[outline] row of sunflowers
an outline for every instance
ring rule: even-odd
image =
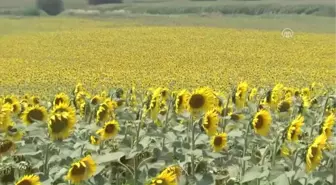
[[[193,184],[280,184],[332,184],[335,180],[332,174],[335,173],[335,152],[333,128],[335,123],[336,103],[335,91],[316,82],[305,88],[291,88],[277,83],[273,88],[251,87],[244,81],[224,92],[218,92],[208,87],[199,87],[191,91],[186,89],[174,91],[164,87],[154,88],[143,91],[134,87],[127,90],[118,88],[92,95],[79,83],[71,94],[59,93],[51,100],[31,95],[5,95],[0,98],[0,183],[22,185],[59,184],[139,184],[162,185]]]

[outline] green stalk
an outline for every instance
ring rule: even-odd
[[[277,150],[278,145],[278,141],[282,135],[281,133],[283,132],[281,132],[277,135],[274,145],[272,155],[272,159],[271,163],[272,167],[275,165],[275,161]]]
[[[191,138],[192,136],[191,140],[192,144],[191,142],[192,146],[191,147],[192,153],[195,149],[195,125],[192,121],[192,134]],[[193,153],[191,156],[191,172],[193,179],[195,175],[195,157]]]
[[[336,181],[336,156],[334,156],[333,163],[333,172],[334,170],[333,177],[333,182],[335,185]]]
[[[302,150],[302,148],[300,148],[296,151],[294,159],[292,166],[292,169],[295,173],[297,169],[297,165],[296,164],[299,154]],[[291,179],[290,183],[293,183],[294,182],[295,174],[294,174]]]
[[[48,170],[48,166],[49,154],[49,144],[48,142],[45,146],[45,152],[44,167],[44,171],[45,175],[48,175],[49,174]]]
[[[244,158],[247,152],[248,144],[248,134],[250,130],[250,125],[248,124],[247,123],[246,127],[245,131],[246,130],[244,137],[244,143],[243,158]],[[242,159],[242,168],[240,180],[241,181],[245,174],[245,167],[246,165],[244,159]]]
[[[262,157],[261,162],[261,166],[264,166],[265,161],[268,151],[269,153],[270,148],[268,147],[271,145],[268,145],[265,150],[264,155]],[[257,185],[260,185],[260,181],[261,182],[259,178],[257,180]]]
[[[229,95],[227,101],[224,111],[224,116],[223,114],[224,118],[228,113],[227,110],[228,112],[228,106],[230,101],[230,97]],[[223,125],[222,132],[225,132],[226,127],[227,123],[226,125],[227,120],[225,118],[223,121]]]

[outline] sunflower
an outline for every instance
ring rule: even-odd
[[[99,138],[93,135],[91,135],[89,139],[90,143],[93,145],[99,145],[100,143],[100,142]]]
[[[2,132],[6,130],[11,121],[10,110],[4,107],[1,107],[0,112],[0,132]]]
[[[110,113],[109,108],[107,104],[101,104],[98,109],[97,113],[96,114],[96,119],[97,123],[104,122],[108,121],[110,118]]]
[[[74,90],[74,94],[76,95],[80,92],[84,91],[84,88],[82,83],[78,83],[75,88]]]
[[[256,100],[256,96],[258,92],[258,89],[257,88],[253,88],[250,93],[248,97],[248,100],[251,101],[255,101]]]
[[[281,101],[278,105],[277,110],[280,112],[288,112],[289,111],[291,107],[291,103],[288,101],[285,100]]]
[[[70,103],[69,96],[66,94],[62,92],[62,93],[57,94],[54,99],[53,103],[54,107],[55,105],[64,104],[69,105]]]
[[[26,175],[18,181],[15,185],[41,185],[40,179],[39,176],[35,175]]]
[[[195,114],[201,112],[205,112],[213,109],[217,104],[217,99],[214,94],[212,90],[212,89],[206,87],[204,88],[199,88],[195,90],[194,91],[187,99],[188,104],[187,104],[189,112],[193,114]]]
[[[204,115],[203,120],[202,127],[209,136],[212,136],[216,134],[217,133],[217,129],[219,122],[219,116],[216,110],[215,109],[210,111],[209,111]]]
[[[6,96],[3,101],[4,104],[8,103],[9,104],[13,104],[13,103],[18,101],[18,100],[15,96],[11,95],[12,96]]]
[[[93,97],[92,98],[90,102],[92,105],[99,105],[102,101],[102,97],[98,96],[100,95],[96,95]]]
[[[221,133],[216,135],[211,138],[210,144],[212,147],[214,152],[218,152],[222,150],[225,147],[227,143],[227,134],[225,133]]]
[[[314,139],[313,143],[308,147],[306,154],[306,160],[305,158],[306,166],[306,172],[310,172],[316,168],[320,163],[322,159],[323,155],[323,149],[325,146],[327,138],[325,134],[322,134],[320,135]]]
[[[64,112],[60,113],[53,113],[50,118],[50,120],[48,126],[48,130],[50,135],[54,140],[59,139],[65,139],[69,137],[72,132],[74,125],[76,121],[75,115],[71,114],[70,114],[67,112]]]
[[[12,109],[11,109],[13,114],[18,115],[21,111],[21,105],[19,101],[14,101],[11,105]]]
[[[32,105],[39,105],[41,101],[39,97],[37,96],[32,96],[31,99]]]
[[[36,106],[29,107],[23,112],[22,119],[25,124],[29,125],[35,122],[35,121],[39,121],[43,122],[47,120],[48,113],[47,112],[46,108],[38,105],[34,105]]]
[[[13,183],[15,180],[15,173],[16,169],[12,166],[2,166],[2,169],[0,171],[0,184],[13,184]]]
[[[283,95],[284,85],[282,84],[276,84],[272,90],[269,95],[270,95],[269,98],[268,102],[272,110],[276,110],[277,109],[277,105],[279,104],[281,100]]]
[[[171,166],[170,166],[164,169],[161,173],[167,173],[165,174],[174,173],[172,174],[176,175],[176,179],[179,179],[181,177],[182,173],[182,168],[178,165],[173,165]]]
[[[5,140],[0,140],[0,156],[1,156],[11,153],[15,148],[15,143],[12,141],[8,139],[3,139]]]
[[[56,114],[66,112],[75,117],[75,110],[74,108],[69,105],[71,104],[59,103],[58,105],[54,106],[51,112],[53,113],[51,114]]]
[[[230,113],[229,114],[231,120],[236,122],[243,119],[244,117],[244,115],[243,114],[233,113],[232,112]]]
[[[267,136],[269,131],[272,120],[271,114],[266,110],[264,108],[256,113],[252,122],[253,127],[256,133],[263,136]]]
[[[240,82],[236,90],[235,97],[235,103],[238,109],[239,108],[243,108],[245,106],[246,102],[246,97],[248,89],[248,85],[247,82]]]
[[[76,93],[74,105],[75,105],[76,109],[80,109],[79,108],[82,103],[85,103],[85,99],[88,98],[90,98],[90,95],[87,93],[83,91],[79,91],[81,92]]]
[[[287,131],[287,140],[292,141],[298,141],[302,133],[302,129],[301,128],[304,124],[304,117],[302,115],[298,115],[292,122]]]
[[[187,108],[188,102],[187,102],[189,95],[190,97],[190,92],[189,92],[185,89],[181,90],[176,96],[175,105],[175,112],[178,114],[180,114],[184,112]]]
[[[95,162],[89,154],[88,156],[87,156],[83,158],[79,161],[72,164],[67,174],[66,179],[70,180],[73,183],[80,183],[80,182],[88,179],[93,176],[96,171],[97,167]]]
[[[6,137],[14,141],[20,141],[22,138],[24,133],[16,128],[15,129],[14,123],[11,123],[7,128]]]
[[[281,156],[286,157],[290,156],[291,154],[291,150],[284,144],[282,144],[280,151],[281,149],[280,153],[281,151]]]
[[[329,138],[332,136],[332,130],[334,126],[335,122],[335,116],[332,112],[325,120],[323,124],[322,126],[321,124],[322,129],[321,127],[321,133],[324,133],[328,139]]]
[[[111,120],[113,121],[106,122],[103,128],[99,129],[96,133],[101,136],[104,140],[107,139],[114,137],[119,132],[120,128],[119,123],[115,120]]]
[[[153,178],[149,184],[150,185],[177,185],[177,177],[175,173],[171,171],[169,172],[165,170],[164,171],[157,176],[158,177]]]

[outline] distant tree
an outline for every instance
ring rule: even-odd
[[[123,3],[123,0],[88,0],[88,3],[91,5],[108,4],[117,3]]]
[[[37,0],[37,7],[42,10],[46,12],[49,15],[57,15],[61,13],[64,9],[64,5],[63,0]]]

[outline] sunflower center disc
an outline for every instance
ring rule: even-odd
[[[263,124],[263,119],[261,115],[258,115],[257,118],[258,121],[257,122],[255,125],[256,128],[258,129],[262,128]]]
[[[189,105],[193,108],[201,108],[205,103],[205,98],[200,94],[195,94],[190,98]]]

